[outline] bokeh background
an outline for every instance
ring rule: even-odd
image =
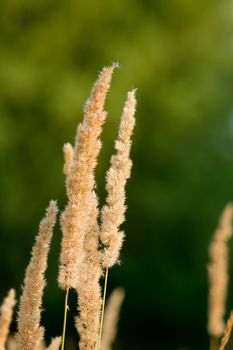
[[[102,137],[104,145],[97,170],[98,192],[103,204],[105,195],[104,180],[127,90],[137,87],[138,104],[137,121],[132,152],[134,166],[131,179],[127,187],[127,221],[124,225],[127,235],[121,258],[121,265],[113,268],[110,274],[109,291],[118,285],[125,288],[127,296],[122,310],[118,340],[114,349],[179,349],[208,349],[208,338],[206,331],[207,297],[208,290],[206,269],[208,245],[222,209],[227,202],[233,199],[233,0],[102,0],[96,1],[56,0],[2,0],[0,15],[0,233],[1,298],[10,287],[15,287],[19,298],[24,273],[39,222],[50,199],[57,199],[61,210],[66,202],[64,184],[62,147],[64,142],[73,142],[77,124],[82,120],[82,109],[91,87],[102,67],[116,61],[120,63],[120,69],[115,72],[106,107],[110,113]],[[61,334],[64,294],[56,287],[61,234],[58,224],[49,258],[48,279],[44,302],[43,323],[47,329],[46,338]],[[75,295],[71,295],[68,325],[69,349],[74,349],[73,313],[75,313]],[[228,304],[228,312],[233,304],[233,282],[231,282]],[[232,262],[230,270],[233,277]]]

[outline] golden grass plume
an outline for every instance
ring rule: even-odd
[[[20,303],[17,321],[17,330],[18,332],[16,338],[18,350],[37,350],[43,339],[44,333],[44,329],[40,326],[41,310],[43,292],[46,284],[44,274],[47,267],[47,260],[54,227],[56,220],[57,210],[58,212],[56,201],[51,201],[44,217],[39,226],[39,232],[32,250],[31,259],[26,270],[23,289],[20,299]]]
[[[219,338],[223,334],[225,327],[225,323],[224,319],[226,302],[228,283],[228,248],[227,243],[232,234],[233,203],[229,203],[224,209],[220,218],[218,227],[214,234],[214,235],[209,247],[209,253],[210,261],[208,266],[209,284],[209,297],[208,304],[209,302],[208,313],[208,332],[213,337]]]
[[[14,289],[10,289],[7,296],[6,296],[0,309],[0,350],[5,350],[5,346],[8,335],[10,330],[10,326],[12,319],[13,313],[13,309],[16,303],[15,295],[15,291]]]
[[[102,208],[101,219],[101,240],[105,248],[103,253],[102,262],[104,268],[108,268],[112,266],[117,262],[124,237],[124,232],[119,230],[120,225],[125,221],[125,212],[126,208],[125,201],[125,187],[127,179],[129,178],[132,165],[132,162],[129,157],[131,145],[131,137],[135,123],[135,118],[134,116],[136,108],[136,103],[135,90],[128,92],[128,93],[121,118],[118,136],[115,146],[116,154],[111,157],[111,165],[106,176],[106,186],[107,194],[106,205]]]
[[[109,67],[105,67],[100,73],[98,78],[84,107],[84,121],[78,125],[74,146],[69,143],[64,144],[64,166],[63,171],[66,178],[66,185],[67,203],[60,219],[62,235],[58,280],[59,287],[66,291],[63,331],[62,337],[54,338],[47,349],[44,342],[44,329],[40,324],[43,294],[46,282],[44,274],[47,267],[47,260],[57,213],[57,205],[55,201],[51,201],[44,218],[40,223],[39,230],[31,255],[31,259],[25,273],[24,283],[17,318],[17,335],[8,339],[8,350],[56,350],[65,348],[65,337],[68,296],[69,289],[73,288],[78,294],[78,314],[75,318],[75,323],[80,339],[79,350],[99,350],[101,338],[102,317],[104,309],[102,293],[100,280],[106,270],[117,262],[124,235],[120,228],[125,218],[125,188],[126,182],[130,175],[132,163],[130,159],[131,137],[135,123],[134,117],[136,106],[135,89],[129,92],[124,106],[120,122],[118,137],[115,143],[115,153],[112,157],[110,167],[106,176],[106,185],[107,195],[106,204],[100,212],[97,194],[95,192],[95,169],[101,146],[100,136],[107,114],[104,108],[107,93],[110,87],[113,71],[118,66],[114,64]],[[116,334],[117,316],[123,297],[123,293],[120,289],[115,291],[110,299],[106,314],[108,329],[105,333],[102,345],[110,347]],[[8,323],[3,338],[1,350],[5,350],[4,346],[9,330]],[[12,316],[10,312],[14,303],[12,298],[9,313],[9,323]],[[1,317],[0,319],[0,347],[1,343]],[[104,295],[107,290],[105,282]]]
[[[117,334],[117,327],[119,319],[120,311],[123,302],[125,297],[125,293],[123,289],[121,288],[117,288],[112,291],[112,292],[109,297],[108,300],[106,307],[104,323],[103,328],[103,334],[101,342],[101,350],[111,350]]]
[[[90,195],[95,186],[94,170],[97,162],[97,157],[101,147],[101,143],[99,138],[106,115],[104,108],[105,99],[110,86],[112,74],[116,65],[104,68],[100,74],[98,79],[94,86],[84,108],[84,120],[78,127],[75,141],[74,150],[69,146],[64,147],[65,159],[65,165],[64,169],[66,176],[66,186],[68,201],[67,205],[61,217],[61,227],[63,235],[61,247],[60,263],[58,281],[61,288],[65,290],[72,288],[76,288],[78,283],[78,269],[84,258],[83,244],[85,235],[88,229],[88,219],[89,217],[88,206]]]

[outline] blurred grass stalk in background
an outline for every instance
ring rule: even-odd
[[[232,235],[233,208],[233,204],[229,203],[224,209],[220,218],[218,227],[213,236],[213,238],[209,246],[209,253],[210,261],[208,265],[209,286],[208,315],[208,332],[210,336],[210,350],[223,350],[228,342],[231,333],[232,323],[232,314],[230,317],[226,326],[225,321],[226,305],[229,277],[228,269],[229,261],[228,242]],[[219,348],[219,340],[222,336],[221,342]]]

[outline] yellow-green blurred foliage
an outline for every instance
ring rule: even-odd
[[[62,143],[73,140],[77,123],[82,120],[82,108],[99,69],[117,60],[122,68],[115,73],[107,104],[109,115],[103,136],[104,146],[97,171],[99,196],[104,200],[104,174],[107,168],[126,91],[137,86],[138,105],[137,122],[132,154],[134,165],[132,177],[128,186],[128,207],[127,222],[124,226],[127,236],[122,256],[122,266],[114,268],[110,276],[110,289],[121,284],[126,290],[126,299],[123,309],[118,343],[115,349],[203,349],[207,347],[206,326],[206,302],[207,288],[206,275],[207,245],[222,208],[233,196],[233,0],[111,0],[87,1],[66,0],[1,0],[0,9],[0,228],[1,296],[10,287],[16,287],[19,293],[24,271],[40,218],[50,198],[58,198],[61,210],[65,202],[62,150]],[[61,332],[63,294],[58,290],[56,281],[60,234],[58,226],[50,257],[43,321],[50,337]],[[70,308],[75,311],[75,295]],[[70,315],[69,329],[74,321]]]

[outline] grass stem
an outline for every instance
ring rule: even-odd
[[[67,317],[68,301],[69,288],[67,288],[65,296],[64,313],[63,325],[62,342],[61,346],[61,350],[64,350],[65,342],[66,326]]]
[[[210,341],[210,350],[218,350],[218,338],[211,336]]]
[[[104,289],[103,294],[103,299],[101,315],[101,320],[100,325],[99,336],[97,350],[100,350],[101,344],[102,335],[104,319],[105,306],[106,300],[107,283],[108,281],[108,268],[106,268],[105,275]]]

